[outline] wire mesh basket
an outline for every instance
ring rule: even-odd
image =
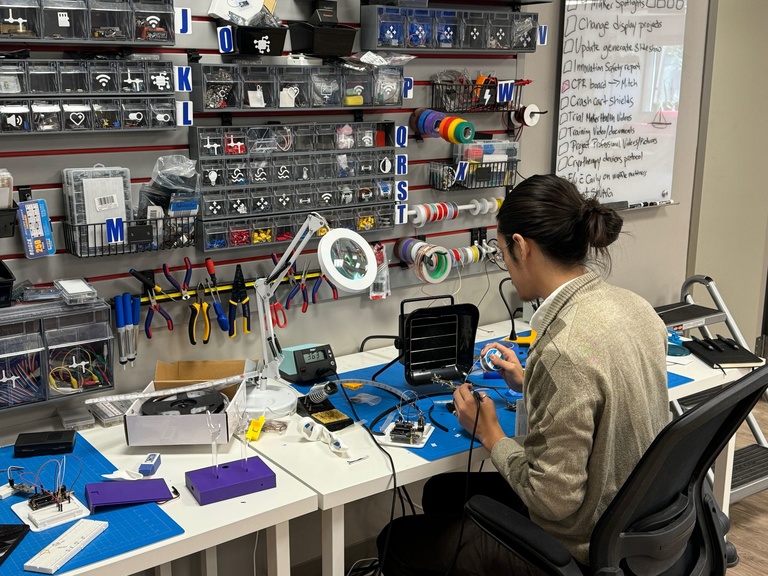
[[[429,178],[430,184],[433,189],[445,191],[450,190],[487,188],[505,186],[515,186],[517,163],[516,158],[507,161],[493,162],[468,162],[457,165],[447,163],[433,162],[429,163]]]
[[[432,86],[432,109],[447,112],[488,112],[514,110],[521,106],[522,84],[518,85],[514,83],[500,87],[497,82],[481,83],[483,84],[455,82],[450,83],[434,82]]]
[[[63,225],[66,249],[72,254],[82,258],[136,253],[195,246],[194,234],[196,217],[187,217],[165,218],[128,221],[123,222],[74,225],[64,220]]]

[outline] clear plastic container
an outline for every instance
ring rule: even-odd
[[[72,305],[88,303],[97,299],[97,291],[91,285],[81,278],[73,278],[71,279],[59,279],[53,281],[54,286],[60,290],[61,298],[68,304]]]

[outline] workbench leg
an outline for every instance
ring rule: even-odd
[[[344,561],[345,551],[344,542],[345,538],[344,529],[344,506],[340,505],[327,510],[322,510],[322,576],[344,576]]]
[[[210,548],[203,550],[203,559],[202,572],[203,576],[217,576],[218,572],[217,563],[217,549],[215,546]]]
[[[288,576],[290,573],[290,555],[289,532],[289,522],[286,521],[266,529],[267,547],[267,570],[268,576]]]
[[[728,515],[730,502],[735,444],[735,434],[717,458],[715,462],[715,471],[713,487],[713,493],[724,514]]]
[[[171,563],[169,562],[155,567],[155,576],[172,576],[172,572]]]

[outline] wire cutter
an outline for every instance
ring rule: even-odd
[[[192,273],[192,266],[188,257],[185,257],[184,260],[186,271],[183,283],[180,285],[173,277],[167,264],[163,263],[163,272],[167,279],[174,287],[176,291],[181,293],[183,301],[191,298],[188,292]]]
[[[197,341],[196,336],[196,323],[200,315],[202,314],[204,324],[203,341],[203,345],[209,342],[211,330],[209,314],[209,305],[205,300],[205,289],[202,282],[197,285],[196,292],[196,301],[190,305],[191,315],[189,325],[189,340],[192,345],[196,345]]]
[[[312,302],[313,304],[317,303],[318,299],[318,292],[324,280],[332,290],[333,299],[338,301],[338,292],[337,288],[329,279],[326,275],[321,273],[316,280],[313,286],[312,291]]]
[[[150,304],[145,322],[145,334],[148,339],[152,339],[152,331],[151,326],[154,313],[157,312],[166,320],[167,326],[169,331],[172,331],[174,327],[172,318],[157,302],[153,291],[148,289],[147,293]]]
[[[229,305],[229,314],[228,318],[229,326],[229,337],[232,338],[236,337],[236,328],[237,308],[238,304],[242,304],[243,320],[243,330],[245,334],[250,333],[250,315],[249,298],[242,269],[240,264],[237,264],[230,296]]]
[[[307,261],[301,276],[293,276],[297,283],[292,289],[287,298],[285,304],[285,309],[290,309],[293,298],[301,291],[303,299],[302,310],[302,314],[307,312],[309,301],[307,289],[306,278],[307,271],[309,267],[309,261]]]

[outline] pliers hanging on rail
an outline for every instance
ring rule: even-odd
[[[329,279],[326,275],[321,272],[317,278],[313,286],[312,291],[312,303],[316,304],[318,300],[318,292],[324,280],[332,290],[332,295],[334,300],[338,300],[338,292],[337,288]]]
[[[210,338],[211,328],[209,314],[209,305],[205,300],[205,288],[202,282],[197,285],[196,292],[196,301],[190,305],[191,315],[189,325],[189,340],[192,345],[197,345],[196,330],[196,325],[198,318],[202,315],[204,324],[203,339],[203,344],[207,344]]]
[[[174,287],[176,291],[181,293],[182,297],[182,300],[187,300],[191,298],[188,292],[192,273],[192,266],[189,258],[185,256],[184,260],[186,271],[183,283],[180,285],[173,277],[167,264],[163,263],[163,272],[167,279]]]
[[[245,334],[250,333],[250,314],[249,297],[247,293],[246,285],[241,265],[237,264],[235,274],[230,295],[228,315],[229,327],[229,337],[232,338],[236,337],[236,326],[237,310],[238,304],[242,304],[243,320],[243,330]]]
[[[155,293],[164,293],[161,287],[146,275],[131,268],[129,272],[146,287],[149,301],[149,308],[145,322],[145,333],[148,339],[152,338],[151,324],[155,312],[158,312],[166,321],[169,332],[173,330],[173,322],[171,317],[156,301]]]
[[[302,313],[306,313],[308,308],[309,301],[307,289],[306,278],[307,271],[309,267],[309,261],[307,261],[301,276],[293,276],[296,283],[290,292],[285,303],[285,309],[290,309],[293,298],[301,291],[303,299],[302,308]]]

